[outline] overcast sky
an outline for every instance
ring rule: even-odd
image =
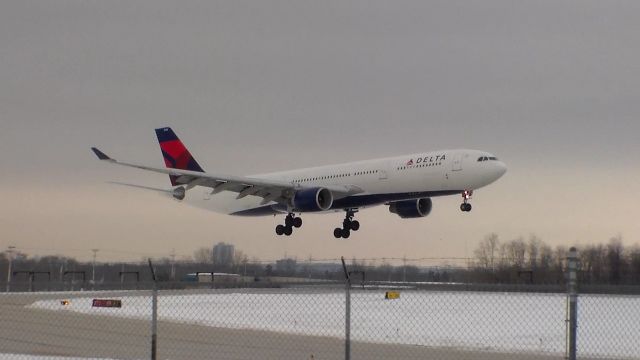
[[[467,256],[486,234],[496,231],[504,241],[534,233],[553,246],[603,242],[620,233],[627,245],[639,242],[640,155],[640,1],[299,1],[2,1],[0,10],[0,249],[12,244],[34,255],[59,253],[89,259],[91,248],[100,248],[99,258],[106,260],[168,255],[173,247],[182,256],[219,241],[231,242],[250,256],[268,259],[289,255],[300,258]],[[171,125],[206,170],[240,175],[457,147],[475,148],[492,152],[507,163],[510,171],[498,182],[475,193],[472,213],[459,212],[459,197],[436,198],[431,216],[416,220],[401,220],[383,207],[357,213],[363,228],[348,240],[332,238],[332,229],[341,223],[342,214],[304,216],[305,226],[291,237],[277,237],[272,230],[283,218],[236,218],[201,210],[146,192],[106,184],[112,179],[168,188],[167,177],[98,163],[88,148],[95,145],[116,158],[159,166],[163,164],[153,128]]]

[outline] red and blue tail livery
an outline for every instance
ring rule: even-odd
[[[165,127],[156,129],[155,130],[166,166],[168,168],[201,172],[205,172],[204,171],[193,157],[188,150],[170,127]],[[172,185],[178,185],[176,176],[170,176]]]

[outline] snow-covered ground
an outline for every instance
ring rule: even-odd
[[[399,300],[384,300],[384,292],[376,291],[352,292],[351,338],[356,341],[433,346],[446,346],[467,349],[501,351],[521,351],[554,354],[563,354],[565,350],[565,325],[566,299],[560,294],[403,291]],[[345,328],[344,317],[345,295],[341,293],[240,293],[184,295],[161,295],[159,299],[159,316],[161,320],[183,322],[209,326],[239,329],[254,329],[298,334],[343,337]],[[640,358],[640,296],[598,296],[584,295],[579,298],[579,313],[578,348],[579,354],[616,358]],[[63,306],[59,300],[41,300],[29,306],[38,308],[134,318],[150,319],[151,301],[149,297],[126,296],[121,298],[123,308],[91,308],[91,298],[72,298],[69,305]]]

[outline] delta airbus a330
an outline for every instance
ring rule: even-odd
[[[172,189],[158,189],[135,185],[131,186],[155,190],[171,194],[175,199],[184,200],[187,192],[196,187],[207,188],[204,198],[211,209],[231,215],[254,216],[285,214],[284,224],[278,225],[275,230],[278,235],[291,235],[294,229],[303,226],[300,214],[344,211],[346,215],[341,227],[335,228],[333,233],[336,238],[348,238],[351,232],[359,229],[361,224],[353,217],[359,209],[380,205],[388,205],[389,211],[404,219],[426,217],[432,209],[432,197],[451,195],[462,195],[463,201],[459,208],[466,212],[471,210],[470,198],[474,190],[489,185],[501,177],[506,171],[506,165],[491,154],[483,151],[462,149],[446,150],[317,167],[265,174],[245,176],[232,176],[205,172],[192,156],[170,127],[155,129],[166,167],[161,168],[116,161],[96,148],[91,148],[100,160],[111,163],[169,175]]]

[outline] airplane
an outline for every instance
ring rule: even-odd
[[[165,164],[165,168],[142,165],[115,160],[96,148],[91,148],[100,161],[169,175],[172,189],[161,189],[132,184],[120,184],[168,193],[177,200],[184,200],[187,192],[197,187],[205,188],[204,199],[209,209],[232,215],[244,216],[285,215],[284,223],[276,226],[275,231],[277,235],[291,236],[294,229],[302,226],[301,213],[314,213],[345,212],[342,227],[335,228],[333,234],[335,238],[349,238],[351,232],[360,230],[360,223],[353,218],[360,209],[386,204],[390,212],[404,219],[425,217],[432,211],[432,197],[459,195],[464,199],[459,209],[466,213],[473,208],[469,202],[474,191],[494,182],[504,175],[507,169],[506,165],[492,154],[484,151],[464,149],[443,150],[377,159],[263,174],[243,176],[236,176],[205,172],[171,128],[163,127],[155,130]]]

